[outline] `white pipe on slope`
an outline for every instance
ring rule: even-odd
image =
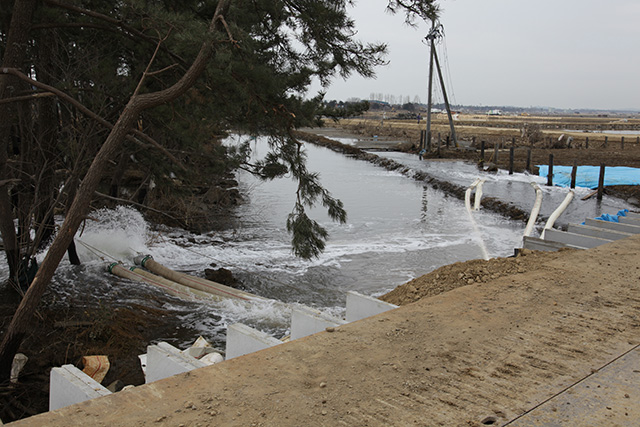
[[[480,179],[480,182],[477,184],[476,189],[474,203],[474,211],[478,211],[480,207],[482,195],[483,193],[482,191],[482,187],[486,179]]]
[[[544,239],[545,231],[553,227],[554,224],[557,219],[566,209],[572,200],[574,196],[574,191],[570,189],[565,198],[556,210],[552,213],[544,227],[540,237],[542,239]]]
[[[476,179],[466,191],[465,194],[465,206],[467,210],[467,211],[471,212],[471,200],[470,202],[471,196],[471,191],[477,186],[480,181],[480,178],[476,178]]]
[[[470,221],[472,225],[476,235],[479,241],[479,245],[482,251],[484,260],[488,260],[489,258],[488,251],[485,244],[478,227],[473,217],[471,205],[470,201],[470,197],[472,189],[478,185],[479,183],[484,182],[479,178],[477,178],[470,187],[466,190],[465,195],[465,206],[469,216]]]
[[[533,207],[528,221],[523,236],[526,237],[530,236],[533,230],[533,228],[537,220],[539,213],[541,207],[543,194],[541,188],[534,182],[530,183],[535,190],[536,194],[536,199]]]

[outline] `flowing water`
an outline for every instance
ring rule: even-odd
[[[487,211],[474,212],[475,228],[469,218],[463,202],[396,172],[390,172],[365,162],[352,159],[320,147],[306,145],[309,170],[319,172],[322,183],[336,197],[342,200],[348,212],[348,223],[343,225],[332,222],[321,209],[312,209],[311,215],[331,233],[325,252],[316,260],[304,261],[292,256],[285,220],[294,205],[295,183],[289,178],[263,182],[244,172],[237,174],[240,187],[247,200],[237,209],[238,223],[230,229],[204,234],[193,234],[183,230],[151,227],[135,209],[123,207],[96,212],[77,239],[83,265],[74,267],[63,261],[53,282],[47,303],[115,307],[136,304],[163,308],[175,321],[174,326],[156,338],[183,348],[200,334],[222,348],[227,324],[241,322],[279,337],[288,333],[291,304],[305,304],[337,316],[344,316],[345,291],[353,290],[368,295],[378,296],[411,279],[450,263],[483,257],[482,245],[486,246],[489,257],[509,256],[520,246],[524,225]],[[173,269],[199,275],[212,264],[230,269],[248,291],[273,300],[249,305],[233,302],[192,302],[172,297],[153,287],[116,278],[105,271],[106,265],[116,259],[130,265],[136,254],[151,254],[155,260]],[[528,182],[539,178],[521,174],[511,176],[502,173],[486,176],[485,195],[502,198],[531,209],[534,193]],[[417,157],[399,153],[384,154],[416,170],[423,170],[439,178],[468,186],[479,174],[473,166],[458,162],[420,162]],[[568,218],[592,216],[599,210],[612,213],[623,207],[612,200],[598,206],[592,201],[568,212]],[[545,188],[545,197],[553,200],[546,209],[547,214],[558,205],[567,190]],[[265,154],[267,144],[258,140],[253,147],[257,158]]]

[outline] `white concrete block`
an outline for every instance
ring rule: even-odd
[[[334,327],[347,323],[344,321],[325,314],[317,310],[307,307],[297,307],[292,309],[291,324],[291,340],[293,340],[325,330],[328,327]]]
[[[145,383],[149,383],[175,375],[193,370],[199,368],[207,366],[206,364],[184,353],[178,349],[165,342],[161,342],[156,345],[149,345],[147,348],[147,362]]]
[[[228,326],[227,332],[226,349],[226,360],[268,348],[283,342],[261,331],[249,327],[241,323],[237,323],[232,325]]]
[[[54,410],[95,398],[111,394],[110,391],[80,370],[72,365],[64,365],[61,367],[53,368],[50,373],[50,385],[49,408],[50,411]]]
[[[346,307],[346,321],[351,322],[372,316],[397,308],[398,306],[380,300],[374,297],[363,295],[353,291],[347,292]]]

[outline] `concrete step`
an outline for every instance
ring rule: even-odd
[[[544,240],[546,241],[555,242],[575,247],[587,249],[611,242],[611,240],[588,236],[580,234],[572,233],[554,229],[548,229],[545,233]]]
[[[621,217],[618,217],[620,223],[633,225],[638,226],[640,226],[640,217],[623,216],[619,216]]]
[[[631,236],[633,234],[603,228],[585,225],[577,224],[570,224],[567,231],[571,233],[584,235],[593,237],[598,238],[610,240],[617,240]]]
[[[634,234],[640,234],[640,226],[629,224],[612,222],[588,218],[585,221],[585,225],[597,227]]]
[[[523,247],[524,249],[544,251],[556,251],[563,248],[567,247],[571,247],[570,245],[544,240],[537,237],[525,236],[523,239]]]

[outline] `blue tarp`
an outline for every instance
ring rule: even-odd
[[[628,209],[624,209],[619,211],[616,215],[606,214],[602,214],[601,216],[594,218],[597,220],[601,220],[611,222],[619,222],[619,217],[622,216],[624,217],[628,215],[626,215],[629,211]],[[585,225],[585,222],[583,222],[582,225]]]
[[[622,185],[640,185],[640,168],[624,167],[606,167],[605,172],[605,186]],[[597,188],[600,170],[600,166],[577,166],[576,186],[591,188]],[[555,186],[569,187],[571,182],[571,176],[572,166],[554,166],[553,171],[553,182]],[[548,165],[537,165],[539,169],[539,176],[543,177],[547,177],[548,173]]]

